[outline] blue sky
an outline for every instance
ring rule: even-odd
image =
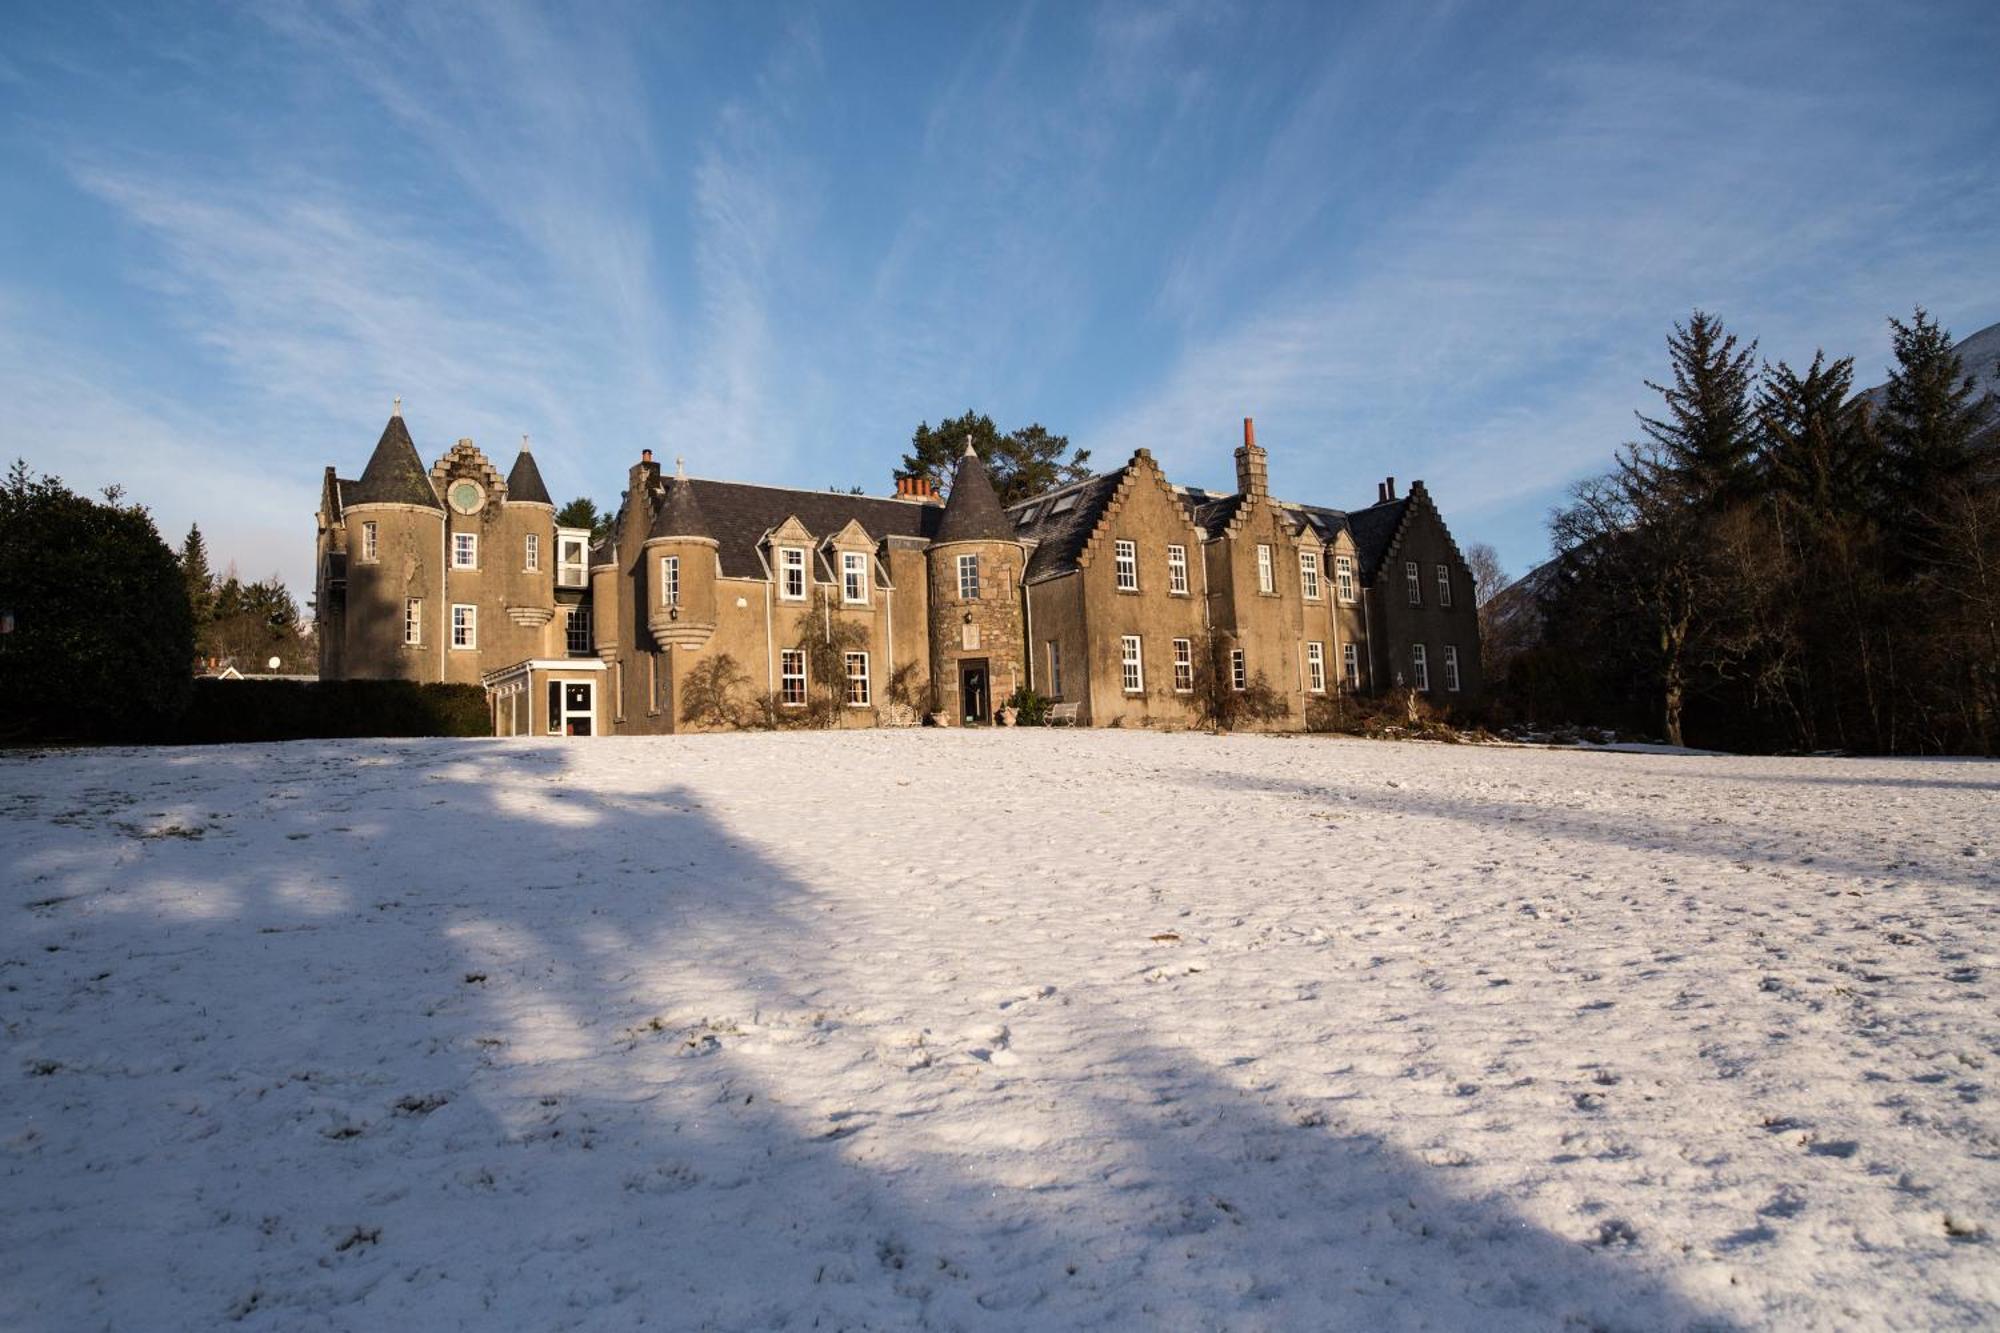
[[[1699,305],[1793,362],[1823,345],[1875,381],[1889,358],[1885,316],[1924,303],[1961,337],[2000,318],[2000,5],[1303,4],[694,6],[33,4],[0,0],[0,396],[0,452],[91,489],[116,481],[152,507],[173,542],[198,519],[216,559],[310,592],[311,520],[321,467],[358,472],[397,394],[426,460],[469,435],[504,467],[528,433],[553,491],[611,502],[640,447],[686,457],[695,475],[882,491],[914,425],[977,406],[1007,427],[1039,420],[1112,465],[1147,445],[1177,482],[1228,487],[1242,416],[1255,416],[1280,495],[1357,507],[1385,474],[1426,479],[1462,542],[1490,540],[1516,574],[1546,554],[1546,511],[1630,434],[1671,323]]]

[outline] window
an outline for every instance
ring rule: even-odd
[[[457,649],[475,649],[477,645],[477,607],[466,604],[454,604],[452,608],[452,648]]]
[[[1343,660],[1343,670],[1348,687],[1353,690],[1358,690],[1360,685],[1357,645],[1351,641],[1342,646]]]
[[[1172,640],[1173,654],[1174,688],[1177,693],[1192,693],[1194,686],[1194,673],[1191,641],[1183,637]]]
[[[801,547],[783,547],[779,549],[780,563],[780,599],[790,601],[803,601],[806,595],[806,551]]]
[[[590,656],[593,650],[592,633],[592,617],[590,604],[583,604],[569,609],[565,637],[567,653],[572,656]]]
[[[1323,642],[1309,642],[1305,645],[1306,649],[1307,681],[1309,692],[1316,694],[1324,694],[1326,690],[1326,678]]]
[[[871,703],[869,667],[869,654],[865,652],[847,652],[844,656],[846,679],[846,702],[849,706],[864,707]]]
[[[540,547],[539,534],[527,534],[525,538],[524,565],[524,572],[538,572],[540,567]]]
[[[1139,586],[1135,542],[1120,539],[1114,542],[1116,586],[1119,591],[1137,591]]]
[[[1460,678],[1457,651],[1455,645],[1445,645],[1443,663],[1445,684],[1447,691],[1456,693],[1460,691]]]
[[[1449,567],[1445,564],[1441,563],[1436,565],[1436,574],[1438,589],[1438,605],[1443,608],[1449,608],[1452,604],[1451,585]]]
[[[1048,674],[1046,685],[1048,696],[1053,699],[1061,699],[1063,694],[1061,653],[1059,641],[1051,640],[1046,643]]]
[[[1417,690],[1426,692],[1430,689],[1429,681],[1426,646],[1420,643],[1412,645],[1413,682]]]
[[[843,580],[843,600],[849,604],[865,604],[868,600],[868,556],[863,552],[844,552],[841,557]]]
[[[480,508],[484,499],[484,492],[478,484],[468,480],[461,480],[450,487],[449,496],[452,506],[460,513],[470,515]]]
[[[680,605],[679,556],[670,556],[660,557],[660,573],[661,605],[675,607]]]
[[[469,570],[477,568],[477,548],[478,538],[475,533],[453,533],[452,568]]]
[[[1275,592],[1271,546],[1265,544],[1259,544],[1256,549],[1259,593],[1270,594]]]
[[[1167,547],[1170,595],[1185,596],[1189,591],[1187,568],[1186,547],[1175,544]]]
[[[1406,566],[1406,585],[1409,604],[1413,606],[1421,606],[1421,585],[1419,567],[1418,563],[1414,561],[1407,561]]]
[[[559,542],[559,556],[558,583],[565,587],[583,587],[587,581],[587,542],[581,538],[563,537]]]
[[[1342,555],[1335,557],[1335,574],[1338,599],[1344,603],[1351,603],[1356,600],[1353,561],[1351,557]]]
[[[1302,592],[1305,600],[1316,601],[1320,599],[1320,575],[1319,554],[1314,551],[1300,551],[1300,567]]]
[[[422,609],[422,600],[414,598],[406,599],[403,633],[405,645],[420,645],[422,641],[421,631]]]
[[[1143,691],[1143,672],[1141,639],[1137,636],[1121,636],[1122,667],[1122,688],[1125,693],[1136,694]]]
[[[379,552],[378,525],[373,521],[365,521],[362,525],[362,560],[371,563],[378,560]]]
[[[1231,667],[1231,686],[1234,691],[1241,692],[1247,688],[1247,670],[1244,650],[1240,647],[1231,649],[1230,659]]]
[[[1072,491],[1056,498],[1051,504],[1048,512],[1050,516],[1067,512],[1076,506],[1080,497],[1080,492]]]
[[[806,702],[806,658],[803,650],[793,649],[782,649],[780,655],[780,667],[781,683],[780,698],[782,705],[790,707],[803,706]]]
[[[957,557],[959,596],[961,600],[977,600],[980,596],[979,562],[977,554],[962,554]]]

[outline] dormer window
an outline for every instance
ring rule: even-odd
[[[1356,598],[1353,558],[1343,555],[1335,556],[1335,570],[1337,597],[1343,603],[1353,603]]]
[[[850,605],[865,605],[868,601],[868,555],[860,552],[843,552],[841,556],[843,601]]]
[[[803,601],[806,596],[806,550],[800,547],[780,547],[779,552],[780,580],[780,598],[789,601]]]
[[[1299,556],[1303,598],[1309,601],[1318,601],[1320,597],[1320,577],[1319,554],[1314,551],[1301,551]]]

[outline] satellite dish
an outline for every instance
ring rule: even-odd
[[[271,656],[267,662],[267,668],[271,671],[275,672],[279,669],[282,663],[282,659],[277,656]]]

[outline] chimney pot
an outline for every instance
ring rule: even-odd
[[[1245,417],[1243,423],[1243,440],[1246,448],[1256,448],[1254,419],[1250,417]]]
[[[1377,504],[1387,503],[1386,485],[1383,482],[1378,481],[1377,488]]]
[[[641,456],[641,461],[647,463],[653,462],[653,452],[650,448],[642,449]]]
[[[1389,476],[1386,480],[1386,499],[1393,501],[1396,497],[1396,491],[1395,480],[1393,476]]]

